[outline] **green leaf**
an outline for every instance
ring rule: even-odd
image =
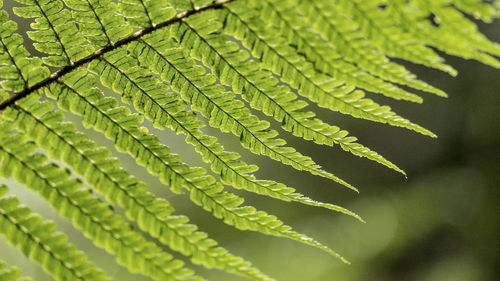
[[[317,143],[329,145],[340,144],[343,149],[352,153],[378,162],[404,174],[402,170],[381,156],[360,144],[356,143],[356,138],[348,135],[348,132],[336,126],[331,126],[316,118],[314,112],[300,110],[307,106],[306,102],[297,100],[296,95],[287,87],[277,85],[279,81],[272,78],[271,73],[263,69],[257,62],[250,60],[247,52],[241,51],[236,43],[231,41],[224,35],[216,32],[221,26],[215,22],[212,28],[207,28],[206,19],[206,13],[199,16],[193,16],[183,25],[174,25],[172,31],[185,47],[192,50],[192,55],[210,67],[223,85],[232,86],[233,91],[239,94],[254,108],[262,111],[267,115],[273,116],[276,120],[280,122],[285,130],[290,131],[295,135]],[[203,33],[198,30],[203,29]]]
[[[55,123],[55,129],[45,131],[53,134],[52,138],[64,140],[60,146],[67,148],[67,153],[62,152],[39,134],[36,138],[41,146],[45,147],[51,153],[56,153],[55,158],[59,159],[63,153],[72,157],[62,156],[66,163],[75,168],[76,172],[86,175],[87,181],[107,197],[109,201],[126,208],[126,213],[129,218],[137,222],[140,228],[174,250],[191,257],[193,262],[202,264],[208,267],[215,267],[259,280],[272,280],[241,258],[230,253],[222,247],[217,247],[217,243],[202,232],[197,231],[197,226],[191,225],[186,217],[175,215],[174,210],[167,200],[158,198],[148,192],[148,186],[120,168],[117,160],[109,157],[110,151],[106,149],[100,148],[101,154],[91,152],[97,145],[81,134],[74,134],[74,128],[60,132],[57,128],[62,128],[61,119],[57,120],[50,118],[51,122]],[[138,127],[142,120],[138,115],[130,115],[128,108],[120,107],[114,98],[104,97],[94,86],[95,81],[84,70],[70,74],[61,84],[47,90],[48,95],[57,99],[62,108],[67,109],[65,104],[71,104],[75,105],[70,108],[74,113],[82,115],[85,121],[85,125],[105,133],[107,137],[115,141],[117,149],[134,155],[137,161],[143,161],[138,155],[144,155],[145,159],[169,153],[169,148],[160,145],[157,137],[145,133]],[[17,123],[25,132],[29,133],[35,131],[25,124],[36,123],[43,123],[43,119],[55,114],[43,112],[45,118],[36,120],[27,115],[31,122],[17,115]],[[81,149],[74,145],[76,138],[79,143],[86,142],[85,149]],[[35,110],[38,105],[33,103],[30,110]],[[54,127],[54,125],[46,124],[47,128]],[[168,158],[175,158],[174,154]]]
[[[132,28],[126,23],[123,17],[116,15],[118,9],[117,4],[109,0],[64,0],[64,2],[69,8],[73,9],[73,17],[80,26],[80,30],[96,49],[102,47],[112,45],[127,36],[132,32]]]
[[[93,280],[97,281],[112,280],[93,264],[88,262],[85,254],[66,241],[68,237],[60,232],[55,232],[56,227],[55,223],[43,221],[39,215],[32,214],[30,208],[20,205],[18,197],[2,197],[0,200],[0,231],[10,243],[18,247],[27,256],[41,264],[47,272],[51,273],[55,279],[59,281],[68,280]]]
[[[46,157],[41,154],[32,154],[37,147],[32,143],[23,141],[24,135],[14,135],[10,137],[2,136],[0,140],[0,155],[2,167],[8,164],[17,181],[36,191],[64,216],[71,220],[77,228],[94,241],[97,246],[105,248],[109,252],[115,255],[118,262],[123,265],[131,272],[139,272],[151,277],[156,280],[204,280],[199,277],[193,276],[193,271],[183,267],[183,262],[173,259],[172,255],[164,252],[162,248],[149,241],[141,234],[132,230],[131,225],[127,224],[122,217],[115,215],[113,210],[106,204],[93,196],[91,189],[81,188],[81,182],[77,179],[70,179],[70,174],[52,163],[46,163]],[[89,150],[86,154],[102,155],[99,150]],[[52,119],[52,122],[57,122],[57,117],[44,115],[43,119]],[[55,143],[50,140],[50,136],[43,136],[49,145]],[[61,153],[74,157],[76,157],[65,151]],[[96,177],[95,172],[91,174],[87,177]],[[82,145],[83,140],[77,144]],[[9,177],[8,173],[3,175]]]
[[[19,16],[26,18],[36,18],[36,22],[30,25],[35,31],[27,32],[31,40],[38,42],[33,45],[39,51],[50,55],[49,57],[43,58],[45,63],[51,66],[61,66],[70,65],[79,60],[91,54],[93,50],[88,44],[78,29],[77,25],[72,19],[71,11],[63,8],[65,4],[60,0],[15,0],[28,6],[14,8],[14,12]]]
[[[238,38],[246,46],[251,49],[253,55],[261,58],[268,69],[280,75],[280,78],[298,90],[299,95],[306,97],[320,106],[356,117],[410,129],[425,135],[435,137],[434,133],[397,115],[387,106],[381,106],[369,99],[364,98],[365,93],[350,86],[344,85],[343,81],[338,81],[321,73],[310,71],[311,65],[304,62],[297,66],[292,62],[300,59],[294,50],[289,47],[278,48],[274,46],[286,45],[283,38],[276,38],[273,32],[267,29],[255,15],[242,13],[246,9],[241,5],[232,5],[239,2],[232,2],[230,11],[220,12],[221,21],[225,22],[224,31]]]
[[[341,148],[349,153],[375,161],[404,174],[403,170],[376,152],[361,144],[343,128],[344,124],[329,125],[336,115],[317,117],[309,102],[337,113],[407,129],[436,138],[434,133],[398,115],[389,107],[366,96],[376,94],[374,99],[391,99],[421,103],[421,91],[446,96],[444,92],[424,82],[393,58],[402,59],[456,75],[456,71],[441,58],[437,50],[500,68],[500,45],[478,31],[476,20],[491,22],[500,16],[500,1],[462,0],[267,0],[259,1],[237,0],[16,0],[8,8],[0,1],[0,176],[18,182],[35,191],[95,243],[110,253],[131,272],[140,273],[156,280],[204,280],[164,250],[164,245],[188,257],[192,263],[219,269],[255,280],[274,280],[244,259],[231,253],[190,223],[188,217],[177,214],[168,201],[151,193],[148,185],[134,176],[134,169],[124,169],[103,140],[80,132],[63,110],[80,116],[83,126],[102,133],[112,142],[118,152],[126,153],[173,192],[186,193],[194,203],[235,228],[291,239],[323,250],[346,261],[328,247],[286,225],[277,217],[243,204],[245,198],[224,190],[224,184],[277,199],[330,209],[362,220],[357,214],[340,206],[307,197],[285,183],[260,179],[254,175],[259,167],[246,162],[238,152],[226,151],[217,134],[208,134],[207,125],[236,136],[243,147],[258,155],[264,155],[281,163],[334,181],[354,190],[353,186],[328,171],[287,143],[264,115],[290,134],[318,144]],[[109,280],[102,271],[87,261],[85,254],[66,242],[66,236],[55,232],[55,226],[34,215],[14,197],[5,197],[8,188],[0,182],[0,232],[25,254],[40,262],[58,280]],[[194,164],[188,165],[168,148],[173,142],[149,133],[143,122],[145,118],[159,129],[169,128],[184,137],[210,166],[212,174]],[[0,262],[0,280],[18,280],[19,271]],[[23,19],[22,34],[18,34],[18,24],[8,18],[12,12]],[[125,218],[115,213],[114,206],[123,209],[125,217],[140,228],[137,232]],[[113,94],[120,95],[125,107]],[[341,160],[334,165],[346,165]]]
[[[15,33],[17,29],[17,25],[15,22],[8,20],[8,14],[3,9],[0,12],[0,87],[8,91],[14,91],[18,92],[41,81],[49,76],[49,70],[42,66],[42,60],[37,57],[30,58],[30,55],[26,49],[22,46],[23,42],[23,38],[19,34]]]
[[[224,91],[224,87],[215,83],[216,77],[209,74],[201,67],[196,65],[195,61],[187,56],[183,50],[175,46],[175,42],[168,39],[168,31],[158,31],[153,36],[148,36],[146,41],[130,44],[130,51],[139,56],[138,60],[145,65],[149,66],[152,71],[160,75],[163,80],[169,83],[174,90],[179,92],[184,100],[191,103],[191,107],[209,119],[209,125],[218,128],[223,132],[229,132],[239,137],[242,145],[254,153],[264,155],[293,167],[298,170],[303,170],[332,180],[356,191],[353,186],[332,174],[323,170],[310,157],[302,155],[293,148],[285,146],[287,141],[277,138],[278,132],[269,129],[269,122],[260,120],[247,109],[241,101],[235,99],[234,93]],[[119,59],[121,55],[116,55],[115,60]]]

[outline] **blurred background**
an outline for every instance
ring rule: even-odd
[[[302,153],[310,156],[326,169],[358,187],[361,194],[356,194],[337,184],[248,153],[240,147],[238,139],[226,134],[220,139],[227,149],[240,152],[246,161],[262,167],[256,174],[258,178],[280,181],[317,200],[338,204],[358,213],[367,223],[363,224],[350,217],[322,209],[284,202],[229,189],[247,198],[246,203],[276,215],[300,232],[315,238],[346,257],[352,264],[347,265],[321,251],[290,240],[237,230],[222,223],[190,202],[186,194],[175,195],[126,155],[115,153],[123,162],[123,166],[150,185],[154,193],[168,199],[180,214],[186,215],[204,231],[233,253],[244,257],[265,272],[279,280],[294,281],[495,281],[500,280],[500,71],[475,62],[445,56],[448,62],[460,71],[458,77],[454,78],[440,72],[409,64],[404,64],[424,80],[448,93],[450,98],[444,99],[423,93],[425,101],[423,105],[392,101],[377,95],[370,96],[380,103],[389,104],[397,113],[435,132],[440,137],[433,139],[402,129],[355,119],[314,107],[309,108],[318,112],[321,119],[347,130],[364,144],[392,161],[407,172],[408,178],[373,162],[350,155],[339,148],[314,145],[283,132],[283,136]],[[0,179],[0,183],[8,183],[13,193],[19,195],[23,202],[50,219],[57,221],[59,229],[69,233],[69,240],[88,252],[89,258],[117,280],[150,280],[141,276],[131,274],[116,264],[111,256],[96,247],[67,221],[63,219],[33,192],[10,180]],[[1,236],[0,241],[0,258],[23,268],[23,275],[29,275],[40,281],[52,280],[37,264],[24,257]],[[200,166],[200,157],[184,141],[184,137],[151,128],[175,152],[181,155],[186,163]],[[224,281],[247,280],[218,271],[193,266],[199,274],[211,280]],[[481,30],[495,41],[500,42],[500,21],[487,25],[481,25]],[[112,149],[112,143],[99,134],[79,127]],[[78,116],[67,117],[78,124]],[[207,128],[207,132],[216,134],[216,130]]]

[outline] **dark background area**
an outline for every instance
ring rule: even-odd
[[[256,177],[280,181],[317,200],[341,205],[361,215],[368,222],[364,225],[350,217],[322,209],[283,202],[238,191],[247,198],[247,203],[276,215],[300,232],[315,238],[337,251],[351,261],[352,265],[346,265],[319,250],[289,240],[240,231],[225,225],[189,202],[188,196],[171,194],[166,188],[139,167],[126,155],[116,154],[135,175],[150,184],[154,192],[169,199],[180,214],[188,215],[203,230],[235,254],[246,257],[265,272],[280,280],[293,281],[401,281],[500,281],[500,190],[500,71],[476,62],[446,56],[446,60],[459,71],[459,76],[454,78],[440,72],[409,64],[405,64],[422,79],[448,93],[450,98],[445,99],[424,93],[424,105],[393,101],[377,95],[369,95],[378,102],[390,105],[399,114],[435,132],[440,137],[433,139],[402,129],[351,118],[312,106],[321,119],[346,129],[359,138],[361,143],[380,153],[406,171],[408,178],[371,161],[353,156],[336,147],[318,146],[284,133],[290,144],[303,153],[310,156],[326,169],[358,187],[361,194],[356,194],[337,184],[248,153],[240,148],[237,138],[226,135],[220,139],[227,149],[240,152],[245,160],[261,167]],[[142,277],[129,275],[124,268],[118,267],[108,254],[96,248],[67,222],[63,220],[41,199],[18,184],[8,181],[11,189],[36,211],[58,222],[59,228],[70,234],[70,240],[89,252],[90,258],[118,280],[148,280]],[[25,273],[39,281],[51,280],[39,266],[25,258],[0,237],[0,257],[23,268]],[[151,129],[174,151],[182,155],[186,162],[199,165],[200,158],[183,141],[183,137]],[[211,280],[224,281],[246,280],[217,271],[195,267],[199,273]],[[480,27],[492,40],[500,42],[500,21]],[[111,143],[95,132],[86,131],[111,147]],[[217,133],[213,128],[206,132]]]

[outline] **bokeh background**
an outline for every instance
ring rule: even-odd
[[[454,78],[440,72],[404,63],[424,80],[450,94],[447,100],[424,93],[424,105],[392,101],[377,95],[370,96],[379,102],[391,105],[396,112],[435,132],[440,138],[432,139],[402,129],[351,118],[313,107],[322,119],[332,124],[338,124],[359,138],[361,142],[397,164],[407,172],[407,178],[371,161],[353,156],[337,148],[314,145],[283,132],[289,142],[304,154],[309,155],[325,168],[358,187],[361,194],[356,194],[339,185],[276,163],[269,159],[252,155],[241,149],[237,138],[224,134],[220,139],[227,149],[240,152],[247,161],[260,166],[258,178],[280,181],[315,199],[340,205],[355,211],[368,222],[363,224],[350,217],[322,209],[283,202],[238,191],[234,192],[247,197],[247,203],[276,215],[300,232],[312,236],[340,253],[352,262],[347,265],[321,251],[290,240],[237,230],[224,224],[191,203],[186,194],[175,195],[126,155],[115,153],[122,161],[124,166],[150,185],[153,192],[170,200],[180,214],[188,215],[200,228],[235,254],[245,257],[265,272],[279,280],[294,281],[496,281],[500,279],[500,71],[476,62],[445,56],[448,62],[459,70],[459,76]],[[142,276],[132,275],[116,264],[111,256],[96,247],[31,191],[11,180],[0,179],[0,183],[9,183],[13,194],[19,195],[23,202],[46,217],[58,222],[59,229],[69,233],[69,240],[88,252],[89,258],[118,280],[150,280]],[[52,280],[37,264],[24,257],[0,236],[0,258],[23,268],[23,273],[41,281]],[[200,166],[200,157],[183,141],[184,137],[151,128],[175,152],[180,154],[187,163]],[[202,275],[211,280],[224,281],[237,281],[245,279],[218,271],[192,266]],[[481,25],[481,30],[495,41],[500,42],[500,20],[489,25]],[[112,143],[97,133],[79,127],[112,149]],[[69,115],[68,119],[78,124],[78,117]],[[22,31],[29,28],[25,21],[20,27]],[[207,132],[216,133],[216,130],[207,128]]]

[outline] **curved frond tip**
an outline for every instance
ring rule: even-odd
[[[456,70],[443,59],[436,50],[500,68],[500,45],[479,32],[475,19],[490,23],[500,15],[498,3],[476,0],[266,0],[260,1],[238,0],[16,0],[11,13],[32,22],[26,34],[21,33],[0,0],[0,175],[5,179],[13,179],[36,192],[98,246],[103,248],[132,273],[139,273],[157,280],[205,280],[167,251],[165,246],[188,257],[192,263],[219,269],[255,280],[274,280],[249,262],[227,250],[190,222],[190,218],[176,213],[170,202],[151,193],[150,187],[139,179],[133,169],[127,170],[99,138],[94,139],[81,132],[67,118],[66,112],[80,116],[84,127],[101,133],[112,142],[118,152],[126,154],[173,192],[187,193],[192,202],[232,227],[290,239],[318,248],[348,263],[342,256],[313,238],[295,231],[276,216],[243,204],[245,198],[226,190],[226,186],[281,200],[332,210],[365,222],[356,213],[341,206],[307,197],[286,183],[255,177],[258,166],[248,163],[238,152],[226,151],[223,138],[204,130],[208,125],[235,136],[243,148],[301,171],[325,178],[357,192],[354,185],[322,167],[312,158],[301,152],[282,136],[281,129],[304,140],[331,147],[374,161],[406,176],[403,169],[360,142],[340,124],[330,124],[336,116],[320,119],[309,106],[311,102],[330,112],[410,130],[426,136],[437,137],[433,132],[399,115],[391,108],[375,100],[381,97],[422,104],[424,91],[446,98],[447,93],[421,80],[393,57],[456,75]],[[0,181],[0,232],[26,255],[39,262],[57,280],[111,280],[98,267],[87,261],[84,253],[66,241],[66,236],[20,203],[20,199],[7,195],[7,187]],[[159,129],[168,129],[182,135],[213,172],[184,163],[181,156],[170,152],[170,139],[162,139],[146,130],[145,119]],[[19,280],[20,271],[0,261],[0,280]],[[23,38],[30,38],[38,55],[30,54]],[[124,217],[113,210],[117,206],[125,210]],[[129,220],[139,227],[140,231],[133,230]],[[111,92],[121,96],[120,102]]]

